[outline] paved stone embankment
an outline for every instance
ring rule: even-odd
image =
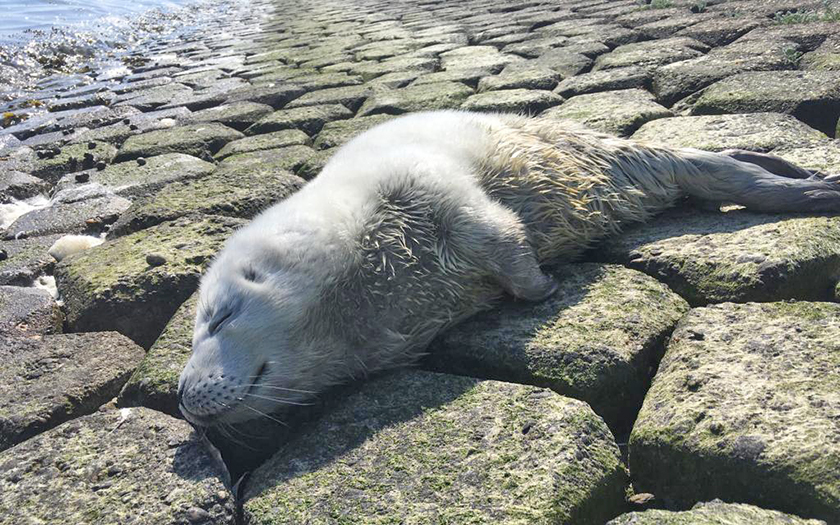
[[[268,420],[209,433],[218,448],[209,447],[177,417],[177,376],[189,356],[199,276],[227,236],[261,210],[295,192],[319,173],[336,148],[364,130],[406,112],[446,108],[524,113],[580,123],[619,136],[716,151],[733,148],[773,153],[823,174],[840,172],[840,6],[823,0],[588,0],[528,1],[242,0],[209,25],[147,43],[126,57],[126,76],[97,81],[97,71],[83,72],[57,87],[52,78],[28,98],[7,103],[0,135],[0,359],[0,523],[545,523],[590,524],[840,523],[840,216],[755,214],[736,207],[702,210],[688,203],[595,246],[584,259],[554,268],[561,292],[542,304],[505,303],[439,336],[417,370],[394,372],[326,394],[314,405],[280,415],[287,427]],[[52,244],[69,234],[106,238],[104,243],[65,257]],[[246,470],[254,472],[232,491],[230,483]],[[59,301],[48,290],[54,277]]]

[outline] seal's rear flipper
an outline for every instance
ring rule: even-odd
[[[737,149],[731,149],[720,152],[720,153],[739,161],[754,164],[773,174],[784,177],[796,179],[806,179],[813,178],[814,173],[798,166],[779,157],[773,155]]]
[[[690,163],[686,170],[675,174],[677,183],[688,195],[706,200],[737,203],[755,211],[774,212],[840,212],[840,184],[833,181],[783,177],[770,172],[755,163],[741,162],[727,155],[688,148],[679,150],[679,155]]]

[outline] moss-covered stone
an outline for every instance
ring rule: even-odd
[[[234,229],[242,225],[243,221],[227,217],[210,216],[202,218],[182,218],[153,227],[141,232],[115,239],[76,255],[68,257],[56,266],[55,273],[58,288],[65,301],[68,325],[72,331],[117,331],[129,337],[145,348],[149,348],[178,307],[197,287],[201,272]],[[160,265],[152,265],[146,260],[149,255],[160,255],[166,262]]]
[[[486,68],[472,68],[468,69],[457,69],[444,71],[440,71],[418,75],[411,83],[412,86],[416,85],[437,83],[442,82],[452,82],[461,83],[473,88],[477,85],[480,79],[491,74],[490,70]]]
[[[120,393],[118,402],[120,406],[143,406],[164,412],[176,417],[181,417],[178,405],[177,393],[179,377],[192,352],[192,340],[199,294],[195,293],[181,305],[169,321],[161,334],[150,348],[142,362],[133,372]]]
[[[191,123],[216,122],[223,124],[231,128],[242,131],[273,111],[272,107],[261,103],[244,101],[242,102],[235,102],[205,109],[192,113],[186,120]]]
[[[840,72],[826,71],[761,71],[742,73],[718,82],[705,89],[691,110],[693,114],[747,113],[756,112],[773,112],[790,114],[809,125],[829,135],[834,136],[840,114]]]
[[[313,147],[320,150],[335,147],[345,143],[357,135],[381,123],[388,121],[394,117],[390,115],[374,115],[372,116],[343,120],[327,123],[317,136],[313,144]]]
[[[783,146],[807,145],[828,139],[825,135],[791,116],[775,113],[752,113],[748,114],[679,117],[655,120],[644,125],[632,135],[634,139],[658,142],[677,147],[688,147],[716,151],[732,148],[765,152]]]
[[[61,235],[48,235],[37,237],[29,237],[7,240],[0,240],[0,250],[5,254],[5,258],[0,258],[0,285],[29,286],[38,275],[50,271],[55,263],[55,259],[48,254],[48,250]]]
[[[39,523],[45,525],[116,523],[153,523],[164,524],[211,523],[225,525],[233,525],[234,502],[221,481],[222,472],[186,422],[143,408],[104,411],[74,420],[0,454],[0,511],[6,523]]]
[[[120,149],[117,157],[118,161],[132,160],[141,157],[150,157],[167,153],[181,153],[207,160],[212,160],[212,155],[227,143],[244,137],[241,133],[222,124],[210,122],[177,127],[163,130],[158,130],[133,136],[127,139]]]
[[[516,62],[524,62],[523,58],[512,54],[500,53],[497,48],[490,46],[465,46],[441,54],[441,68],[445,70],[472,69],[480,68],[487,69],[492,73],[500,72],[506,65]]]
[[[87,188],[82,188],[80,192],[80,198],[70,197],[66,201],[54,200],[48,206],[32,210],[16,219],[8,228],[6,232],[6,239],[18,237],[22,234],[32,237],[60,233],[82,233],[97,234],[102,232],[130,207],[130,201],[101,189],[92,188],[93,192],[89,199],[85,195]],[[74,190],[63,190],[67,193]]]
[[[111,333],[46,335],[41,337],[13,337],[1,339],[0,354],[3,364],[0,374],[0,450],[4,450],[66,421],[92,412],[114,397],[135,366],[139,364],[144,354],[143,350],[123,335]]]
[[[291,146],[306,145],[310,142],[309,136],[305,133],[297,129],[288,129],[247,137],[228,143],[218,152],[213,157],[217,160],[222,160],[232,155],[247,153],[258,151],[282,148]]]
[[[821,173],[826,175],[840,173],[840,144],[836,141],[822,141],[811,144],[799,146],[782,146],[773,150],[771,153],[804,168]]]
[[[281,108],[290,101],[305,93],[305,90],[301,86],[287,85],[276,85],[272,82],[261,86],[245,86],[234,89],[227,93],[226,103],[249,101],[268,105],[272,107],[276,110]]]
[[[604,243],[596,254],[598,259],[625,264],[660,279],[692,304],[697,305],[727,301],[776,301],[786,299],[828,300],[840,268],[840,217],[822,216],[799,216],[751,213],[744,210],[733,210],[726,212],[704,212],[692,210],[670,211],[649,224],[635,227]]]
[[[317,151],[316,154],[311,157],[301,165],[295,173],[300,177],[308,181],[317,176],[322,170],[336,150],[332,148],[325,150]]]
[[[838,403],[836,394],[840,386],[840,304],[789,302],[785,303],[720,304],[690,311],[675,331],[632,432],[629,447],[629,462],[636,490],[653,493],[670,508],[681,509],[712,498],[743,502],[836,523],[840,518],[840,445],[836,438]]]
[[[704,51],[708,51],[708,46],[691,38],[679,37],[633,43],[621,46],[608,53],[598,57],[593,67],[594,71],[623,67],[636,66],[650,68],[657,67],[702,56]]]
[[[384,74],[399,71],[420,71],[429,72],[433,71],[437,68],[438,62],[437,58],[423,57],[396,57],[382,62],[375,62],[363,64],[351,67],[350,72],[361,77],[363,80],[368,81]]]
[[[84,172],[86,183],[97,183],[123,196],[141,196],[155,191],[171,182],[196,178],[209,174],[215,169],[215,165],[191,156],[178,153],[170,153],[152,157],[138,161],[134,160],[113,164],[102,170],[90,170]],[[56,190],[73,188],[79,185],[77,175],[73,174],[64,177],[57,183]]]
[[[561,267],[556,273],[560,288],[552,298],[540,304],[508,303],[481,314],[439,336],[432,346],[423,366],[438,371],[547,387],[559,393],[585,401],[603,418],[617,435],[627,435],[642,403],[651,375],[664,351],[664,342],[680,318],[688,309],[687,303],[656,280],[635,271],[612,265],[578,264]]]
[[[767,71],[793,68],[794,64],[790,61],[799,51],[799,45],[785,39],[778,38],[752,41],[740,40],[730,45],[714,49],[707,55],[666,65],[657,69],[653,75],[653,88],[658,100],[664,104],[669,105],[719,80],[738,73],[748,71]]]
[[[463,84],[451,82],[439,82],[435,83],[414,85],[401,89],[377,93],[367,99],[358,112],[358,116],[364,116],[382,113],[396,114],[414,111],[458,108],[474,90]]]
[[[328,122],[352,117],[353,113],[341,104],[330,104],[326,105],[307,106],[276,111],[260,120],[246,130],[246,134],[253,135],[274,131],[289,129],[300,129],[311,136],[315,134]]]
[[[811,52],[802,55],[800,61],[800,67],[805,70],[824,71],[840,71],[840,35],[835,34],[828,37],[818,48]]]
[[[803,519],[793,515],[765,509],[746,504],[730,503],[725,503],[719,500],[715,500],[707,503],[699,503],[688,511],[676,512],[661,510],[650,510],[643,512],[628,513],[608,522],[607,525],[752,525],[758,524],[773,525],[826,525],[823,520]]]
[[[574,76],[591,68],[593,63],[593,59],[587,55],[562,48],[550,50],[531,62],[534,64],[544,66],[558,73],[562,79]]]
[[[644,124],[653,120],[672,116],[671,111],[655,102],[652,95],[646,91],[638,89],[623,90],[586,94],[573,97],[561,105],[544,112],[541,116],[556,119],[563,119],[575,121],[593,129],[617,135],[628,136]]]
[[[538,65],[528,66],[527,68],[522,66],[504,69],[499,75],[493,76],[485,76],[478,82],[478,92],[490,91],[518,89],[550,90],[555,87],[560,79],[560,75],[547,67]]]
[[[117,149],[112,145],[104,142],[92,141],[64,146],[60,148],[44,150],[43,157],[36,161],[30,174],[54,183],[65,174],[95,167],[99,162],[110,163],[117,154]]]
[[[193,93],[192,89],[180,83],[167,83],[169,84],[144,89],[127,93],[119,97],[116,105],[129,105],[143,111],[150,111],[165,105],[175,99],[185,95],[189,95]]]
[[[172,183],[150,197],[136,201],[116,222],[110,229],[109,236],[114,237],[138,231],[160,223],[190,214],[212,214],[249,219],[265,208],[297,191],[305,182],[287,171],[301,164],[314,153],[304,145],[275,150],[267,150],[231,156],[211,175],[195,180]]]
[[[535,387],[412,371],[388,375],[372,381],[340,400],[326,416],[306,430],[253,474],[246,488],[245,514],[252,524],[323,522],[379,524],[392,523],[507,523],[600,524],[622,508],[626,480],[617,448],[606,425],[584,404]]]
[[[4,177],[0,182],[0,203],[7,203],[14,199],[19,200],[27,199],[40,194],[46,194],[51,187],[46,181],[19,171],[3,171]]]
[[[517,89],[506,89],[476,94],[472,95],[462,103],[461,108],[467,110],[473,111],[517,113],[534,115],[548,108],[562,103],[564,98],[549,91],[541,90]]]
[[[339,87],[310,92],[290,102],[285,108],[290,108],[330,104],[340,104],[352,111],[357,110],[368,96],[374,92],[375,87],[368,85],[360,85],[356,86]]]
[[[558,84],[554,91],[562,96],[567,97],[596,92],[638,88],[645,88],[650,84],[651,76],[649,70],[636,66],[617,68],[585,73],[564,79]]]

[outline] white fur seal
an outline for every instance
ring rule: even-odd
[[[643,221],[687,195],[713,201],[734,202],[759,211],[840,211],[840,183],[818,178],[775,157],[738,151],[725,154],[640,144],[545,119],[444,111],[403,116],[367,131],[339,149],[318,177],[287,199],[271,207],[230,238],[202,280],[191,357],[180,378],[179,403],[185,418],[197,425],[231,423],[261,416],[287,404],[301,403],[331,385],[378,370],[413,362],[438,332],[484,308],[506,292],[520,299],[539,301],[555,292],[555,282],[540,270],[540,264],[574,256],[626,224]]]

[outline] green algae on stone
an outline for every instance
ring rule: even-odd
[[[227,144],[218,152],[213,156],[217,160],[222,160],[230,156],[245,153],[309,144],[310,140],[308,135],[302,131],[295,129],[288,129],[247,137],[231,142]]]
[[[112,164],[101,170],[90,170],[86,172],[88,182],[100,184],[119,195],[128,196],[141,196],[155,191],[171,182],[201,177],[210,173],[216,168],[213,164],[188,155],[177,153],[169,153],[148,158],[141,161],[134,160]],[[76,175],[70,174],[61,179],[56,186],[56,190],[68,189],[77,186]]]
[[[377,93],[367,99],[358,112],[358,116],[365,116],[382,113],[397,114],[415,111],[458,108],[473,92],[471,88],[463,84],[452,82],[440,82],[436,83],[412,85],[405,88]]]
[[[556,273],[560,288],[550,299],[540,304],[507,303],[481,314],[444,333],[433,342],[422,366],[438,371],[547,387],[559,393],[585,401],[603,418],[617,435],[627,435],[642,403],[651,375],[664,351],[664,342],[680,318],[688,309],[687,303],[661,283],[639,272],[612,265],[576,264],[561,267]]]
[[[131,160],[140,157],[150,157],[167,153],[181,153],[207,160],[212,160],[212,155],[226,144],[231,141],[243,138],[243,134],[222,124],[211,122],[181,126],[163,130],[157,130],[130,137],[123,144],[120,149],[116,160],[120,161]]]
[[[775,301],[786,299],[828,300],[840,269],[840,217],[752,213],[742,209],[725,212],[711,212],[687,209],[667,212],[649,224],[636,226],[604,242],[595,256],[600,260],[620,263],[649,274],[662,281],[693,305],[701,305],[718,302]]]
[[[568,50],[564,48],[559,48],[550,50],[539,57],[527,63],[527,65],[535,65],[544,66],[558,73],[561,78],[568,78],[590,69],[593,63],[593,59],[581,53]],[[519,67],[519,64],[512,65]]]
[[[517,62],[524,62],[524,58],[511,54],[501,53],[493,46],[465,46],[441,54],[441,68],[445,70],[472,69],[482,68],[487,69],[492,73],[500,71],[509,64]]]
[[[652,94],[640,89],[623,90],[579,95],[571,98],[561,105],[544,112],[540,115],[547,118],[572,120],[596,130],[616,135],[627,136],[631,134],[644,124],[653,120],[673,116],[670,110],[654,102]]]
[[[704,51],[709,50],[708,46],[694,39],[682,37],[671,38],[626,44],[618,47],[611,52],[600,56],[596,59],[593,71],[633,66],[652,68],[702,56]]]
[[[564,79],[558,84],[554,91],[562,96],[567,97],[596,92],[628,89],[635,88],[643,89],[650,85],[651,75],[649,71],[637,66],[628,66],[630,67],[617,68],[585,73]]]
[[[177,396],[179,377],[192,352],[192,340],[199,293],[195,293],[180,306],[126,383],[119,395],[119,406],[143,406],[164,412],[175,417],[181,417]]]
[[[307,181],[308,181],[314,178],[319,174],[335,152],[334,148],[317,151],[316,154],[307,159],[297,170],[295,174]]]
[[[829,135],[834,135],[840,115],[840,72],[828,71],[759,71],[742,73],[720,81],[706,88],[692,108],[692,114],[700,115],[705,114],[771,112],[791,114],[801,121]]]
[[[309,92],[285,105],[287,109],[298,107],[331,104],[340,104],[352,111],[357,110],[368,96],[369,96],[376,90],[375,86],[367,85],[352,86],[332,88]]]
[[[145,408],[103,411],[71,421],[0,454],[0,515],[5,523],[38,523],[44,525],[123,523],[187,524],[192,523],[234,524],[234,502],[221,480],[223,468],[216,463],[186,422]]]
[[[152,87],[128,93],[119,97],[118,102],[115,106],[125,105],[129,105],[143,111],[151,111],[164,105],[179,97],[190,94],[194,91],[185,85],[177,83],[170,83],[162,86]]]
[[[67,173],[93,168],[98,162],[110,163],[117,154],[117,150],[113,145],[103,142],[91,141],[82,143],[68,145],[58,148],[56,155],[47,154],[35,162],[31,174],[54,183]]]
[[[27,337],[57,333],[62,333],[63,316],[58,305],[49,292],[43,289],[33,287],[7,286],[0,286],[0,337]]]
[[[365,82],[387,73],[391,73],[397,71],[420,71],[429,72],[433,71],[437,68],[438,62],[437,58],[421,57],[397,57],[381,62],[376,62],[355,66],[350,69],[351,73],[362,76],[361,77]]]
[[[806,70],[825,71],[840,71],[840,36],[835,34],[830,36],[816,49],[810,52],[803,54],[799,62],[801,68]]]
[[[0,285],[29,286],[38,275],[51,271],[56,261],[53,257],[48,254],[48,250],[61,235],[48,235],[36,237],[27,237],[18,239],[0,240],[0,250],[7,255],[0,262]]]
[[[725,503],[719,500],[714,500],[706,503],[699,503],[690,510],[679,512],[660,510],[650,510],[625,514],[609,522],[605,525],[759,525],[826,525],[825,521],[800,518],[796,516],[745,504],[733,503]]]
[[[241,131],[247,128],[266,115],[273,111],[272,107],[265,104],[247,101],[235,102],[201,110],[193,113],[186,118],[187,123],[218,122],[237,130]]]
[[[1,339],[0,354],[3,364],[0,370],[0,450],[4,450],[66,421],[93,412],[115,396],[133,369],[143,359],[144,351],[127,338],[117,333],[103,333],[46,335],[39,337],[14,337]]]
[[[668,508],[685,509],[696,502],[716,498],[753,504],[831,523],[840,522],[840,449],[837,416],[840,404],[840,305],[829,303],[785,302],[777,303],[720,304],[690,311],[675,331],[632,432],[629,445],[629,462],[636,490],[655,494]]]
[[[89,198],[82,197],[64,202],[60,201],[54,201],[48,206],[33,210],[17,218],[8,228],[5,235],[7,239],[18,237],[22,233],[32,237],[57,233],[97,234],[103,232],[108,225],[116,221],[118,217],[130,207],[130,201],[110,193],[100,193]]]
[[[115,239],[79,254],[68,257],[56,266],[55,273],[58,288],[64,300],[68,326],[72,330],[81,332],[114,330],[126,335],[145,348],[149,348],[179,306],[197,288],[200,274],[228,236],[245,221],[227,217],[208,216],[195,218],[185,217],[161,224],[140,232]],[[147,256],[155,254],[166,260],[163,265],[153,266],[147,262]]]
[[[653,90],[660,102],[669,105],[717,81],[738,73],[749,71],[769,71],[792,68],[788,54],[798,52],[799,46],[792,42],[784,39],[769,39],[748,41],[743,38],[727,46],[716,48],[706,55],[693,59],[681,61],[658,68],[653,74]]]
[[[460,109],[472,111],[517,113],[534,115],[543,111],[548,108],[562,103],[564,99],[560,96],[545,90],[513,89],[507,89],[475,94],[466,99]]]
[[[392,115],[383,115],[376,115],[336,121],[327,123],[315,138],[313,145],[314,149],[321,150],[331,148],[342,145],[361,133],[371,128],[394,118]]]
[[[298,86],[288,85],[276,85],[271,82],[261,86],[245,86],[231,90],[227,93],[227,97],[224,103],[231,103],[247,101],[259,103],[268,105],[275,109],[279,109],[292,100],[305,93],[304,89]]]
[[[266,150],[232,156],[225,159],[223,165],[210,175],[199,179],[172,183],[150,197],[135,201],[110,229],[109,237],[125,235],[170,220],[190,214],[211,214],[242,218],[251,218],[270,205],[287,197],[303,186],[305,181],[287,171],[292,167],[297,167],[313,154],[312,150],[303,145],[275,150]]]
[[[417,85],[444,82],[455,82],[464,84],[470,87],[475,87],[481,78],[492,74],[490,69],[484,68],[471,68],[467,69],[456,69],[422,74],[417,76],[410,85],[416,86]]]
[[[328,122],[352,117],[353,113],[341,104],[322,105],[310,106],[279,110],[261,119],[244,132],[248,135],[254,135],[269,132],[288,129],[300,129],[311,136],[315,134]]]
[[[244,511],[250,524],[308,523],[381,524],[399,523],[600,524],[623,509],[626,478],[617,447],[606,425],[585,404],[536,387],[415,371],[404,371],[369,381],[339,401],[332,409],[253,473],[246,488]]]
[[[9,203],[14,199],[21,200],[36,196],[36,195],[49,193],[50,184],[43,180],[19,171],[4,171],[4,178],[0,182],[0,203]]]
[[[764,152],[783,146],[804,145],[827,140],[827,136],[791,116],[775,113],[751,113],[747,114],[677,117],[655,120],[645,124],[633,134],[632,139],[663,143],[675,147],[688,147],[713,151],[719,151],[732,148]]]
[[[560,75],[547,67],[538,65],[529,66],[527,67],[522,66],[504,69],[499,75],[491,76],[485,76],[479,81],[477,90],[480,92],[501,90],[520,89],[550,90],[557,86],[560,79]]]

